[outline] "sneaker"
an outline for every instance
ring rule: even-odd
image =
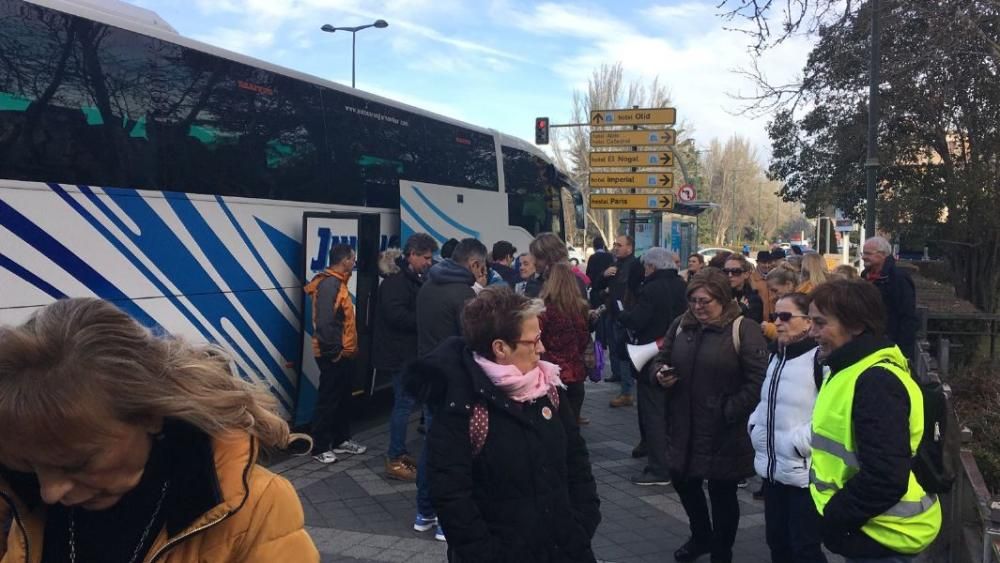
[[[749,484],[747,480],[748,479],[741,479],[737,484],[738,489],[739,488],[747,488]]]
[[[358,455],[367,452],[367,447],[359,444],[351,439],[345,441],[332,449],[333,453]]]
[[[417,513],[413,526],[414,531],[425,532],[437,526],[437,516],[429,517],[425,517],[419,513]]]
[[[632,395],[620,395],[610,401],[609,405],[611,408],[628,407],[633,406],[633,399]]]
[[[442,527],[438,523],[435,533],[434,538],[435,540],[444,542],[447,541],[444,533]]]
[[[631,478],[631,482],[636,485],[643,486],[666,486],[671,484],[671,480],[669,478],[661,477],[649,471],[644,471],[644,472]]]
[[[386,459],[385,464],[385,472],[387,477],[402,481],[412,482],[416,480],[416,471],[415,466],[408,465],[402,457],[394,460]]]
[[[313,459],[318,462],[324,464],[330,464],[334,463],[338,461],[338,459],[333,451],[327,451],[320,454],[313,456]]]

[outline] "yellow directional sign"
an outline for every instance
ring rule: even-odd
[[[591,145],[596,147],[627,146],[669,146],[675,144],[676,132],[670,128],[663,130],[610,131],[591,131],[590,136]]]
[[[673,189],[673,172],[661,172],[648,174],[642,173],[604,173],[590,172],[589,179],[591,188],[656,188]]]
[[[631,152],[590,152],[590,165],[592,168],[603,167],[674,167],[674,162],[673,154],[670,151],[664,152],[659,151],[653,152]]]
[[[676,108],[648,108],[644,109],[595,110],[590,111],[590,125],[672,125],[676,123]]]
[[[590,208],[595,209],[639,209],[662,210],[672,210],[674,206],[674,194],[649,195],[631,194],[624,195],[590,194]]]

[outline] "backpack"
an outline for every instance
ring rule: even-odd
[[[953,460],[948,454],[951,448],[949,431],[951,423],[949,407],[944,385],[937,380],[923,383],[918,382],[924,402],[924,433],[912,463],[912,470],[917,480],[925,491],[930,494],[940,494],[950,492],[957,477]]]
[[[469,433],[473,457],[479,456],[485,444],[489,429],[489,416],[487,406],[482,402],[477,402],[473,405],[469,425]],[[560,401],[558,390],[554,385],[548,392],[548,397],[556,412],[558,412]]]

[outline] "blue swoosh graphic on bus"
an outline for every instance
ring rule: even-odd
[[[255,217],[256,222],[292,272],[298,272],[302,255],[302,244],[259,218]]]
[[[10,231],[71,274],[78,281],[98,296],[113,302],[131,315],[144,325],[153,328],[161,328],[159,324],[130,298],[83,260],[74,254],[59,241],[0,199],[0,223]],[[11,261],[16,267],[10,271],[54,297],[66,297],[62,293],[48,283]]]
[[[273,288],[277,288],[277,292],[291,311],[297,310],[287,295],[270,269],[229,208],[223,200],[221,196],[216,196],[216,200],[234,228],[261,268],[271,283]]]
[[[83,193],[126,233],[127,237],[148,257],[213,326],[219,334],[226,334],[222,320],[229,320],[288,393],[294,393],[294,386],[283,374],[284,366],[279,365],[240,313],[229,300],[219,296],[220,289],[205,269],[199,267],[196,259],[172,230],[137,191],[118,188],[109,196],[141,229],[142,235],[133,234],[90,187],[80,186]],[[262,327],[268,327],[277,332],[266,334],[285,358],[291,358],[286,353],[298,339],[298,332],[273,305],[222,242],[187,197],[179,194],[166,200],[232,291],[234,296]],[[229,340],[233,350],[240,350],[239,343]],[[250,366],[255,364],[248,356],[242,354]],[[204,330],[205,338],[212,338]],[[147,276],[153,278],[151,271]]]
[[[24,267],[10,259],[5,254],[0,254],[0,268],[6,269],[16,276],[24,280],[55,299],[60,299],[67,296],[56,288]]]
[[[426,233],[430,235],[441,243],[447,241],[450,237],[446,237],[442,235],[435,230],[421,217],[417,213],[406,201],[401,199],[400,202],[401,208],[410,214],[417,223],[423,228]]]
[[[411,185],[411,187],[414,192],[429,208],[448,224],[473,238],[480,238],[480,233],[462,225],[454,220],[440,209],[415,186]]]

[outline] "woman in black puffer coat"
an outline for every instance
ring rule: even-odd
[[[733,299],[728,280],[717,269],[709,268],[693,277],[687,289],[689,308],[668,330],[662,349],[644,376],[654,378],[667,389],[668,463],[673,483],[689,518],[692,537],[673,554],[678,562],[693,561],[705,553],[711,553],[713,562],[730,562],[739,520],[739,505],[736,494],[738,481],[754,474],[754,452],[746,430],[748,418],[758,403],[768,357],[766,343],[758,323],[740,315],[740,307]],[[702,486],[706,479],[712,508],[711,519]]]
[[[590,543],[600,519],[599,502],[586,446],[577,426],[576,417],[560,382],[558,366],[539,360],[544,351],[537,315],[544,309],[540,301],[517,295],[505,287],[488,287],[467,304],[463,315],[463,338],[450,338],[411,367],[429,386],[428,402],[437,406],[428,439],[430,491],[438,517],[448,542],[448,561],[467,563],[587,563],[596,561]]]

